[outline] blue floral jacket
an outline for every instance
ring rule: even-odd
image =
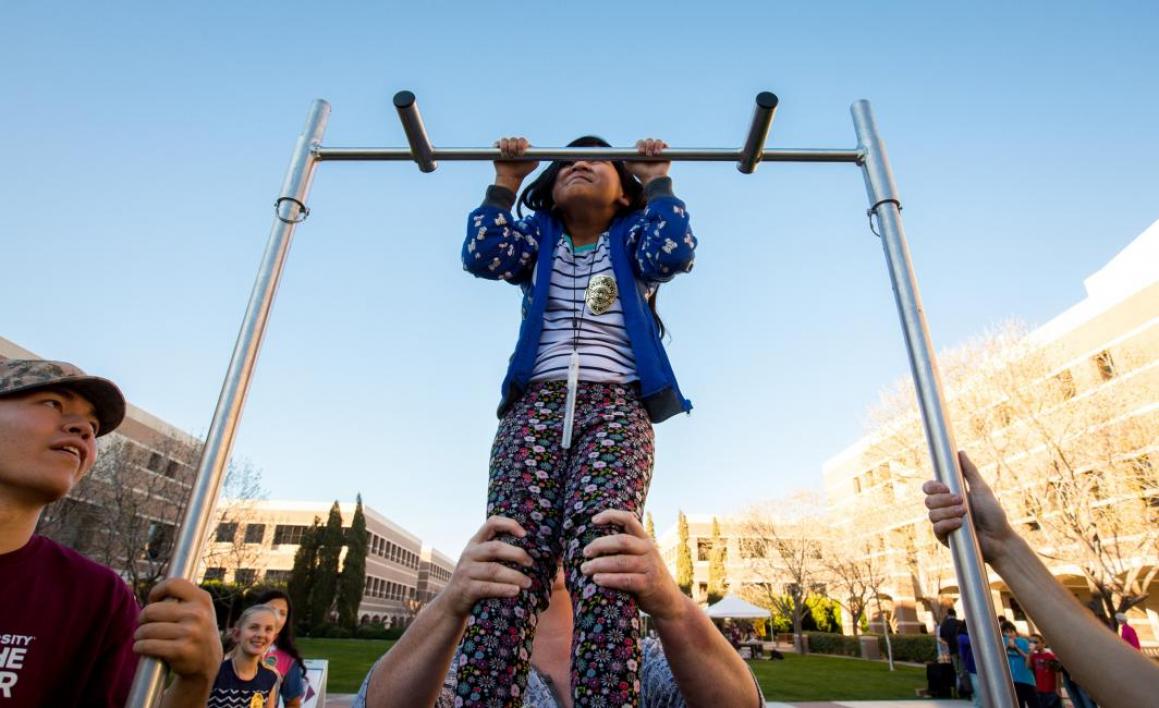
[[[670,178],[656,178],[646,186],[647,208],[615,219],[608,232],[612,265],[640,383],[642,400],[652,422],[660,422],[680,412],[689,412],[693,405],[681,394],[645,297],[649,289],[692,269],[697,242],[691,231],[684,203],[672,194]],[[509,189],[491,187],[483,204],[468,215],[467,234],[461,253],[464,269],[479,277],[518,284],[523,292],[522,322],[517,343],[501,388],[500,418],[523,394],[529,385],[541,335],[550,282],[550,277],[532,278],[537,265],[547,274],[564,226],[554,216],[537,212],[519,221],[510,212],[515,196]]]

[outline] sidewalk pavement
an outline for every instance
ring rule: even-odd
[[[963,700],[930,700],[865,701],[813,702],[796,703],[768,702],[765,708],[958,708],[969,705],[969,701]],[[354,698],[354,694],[336,694],[327,697],[326,708],[349,708]]]

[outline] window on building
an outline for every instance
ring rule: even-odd
[[[175,460],[170,460],[165,468],[164,475],[169,478],[176,479],[181,471],[182,464]]]
[[[302,538],[308,527],[303,525],[284,525],[280,524],[275,526],[273,541],[274,546],[283,544],[296,545],[301,543]]]
[[[1098,501],[1104,500],[1105,496],[1102,489],[1103,475],[1099,470],[1088,470],[1084,475],[1085,485],[1090,499]]]
[[[265,528],[266,528],[265,524],[257,524],[251,523],[246,525],[245,532],[245,542],[259,544],[264,541]]]
[[[980,416],[972,416],[970,420],[970,427],[975,436],[981,437],[985,434],[986,426],[984,419]]]
[[[256,577],[256,570],[251,568],[240,568],[235,571],[235,583],[244,586],[251,586],[254,584]]]
[[[225,567],[208,567],[205,572],[203,579],[203,581],[208,582],[212,581],[223,582],[225,575]]]
[[[1126,460],[1126,464],[1131,473],[1139,478],[1139,480],[1145,483],[1151,479],[1150,474],[1152,473],[1153,465],[1152,460],[1149,454],[1145,453]]]
[[[1073,375],[1069,369],[1062,371],[1054,377],[1056,387],[1063,399],[1068,400],[1075,397],[1077,390]]]
[[[1106,381],[1112,378],[1116,375],[1116,369],[1111,355],[1108,350],[1103,350],[1092,359],[1102,380]]]
[[[265,583],[269,585],[284,586],[288,585],[289,580],[292,573],[290,570],[267,570],[265,574]]]
[[[172,546],[175,528],[173,525],[156,522],[151,522],[148,527],[146,548],[145,550],[147,558],[154,561],[163,559],[169,556]]]
[[[1013,596],[1009,596],[1009,606],[1012,614],[1015,621],[1026,621],[1027,617],[1025,613],[1018,602]]]
[[[852,480],[855,495],[856,494],[860,494],[862,490],[860,477],[854,477]]]
[[[154,472],[161,473],[164,468],[164,456],[156,452],[152,452],[146,464],[147,469]]]
[[[218,525],[215,537],[216,542],[225,543],[232,543],[236,537],[239,525],[235,522],[226,522]]]
[[[706,561],[710,560],[711,550],[712,546],[711,539],[699,538],[701,539],[697,539],[697,561]]]

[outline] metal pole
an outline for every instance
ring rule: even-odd
[[[740,162],[745,155],[743,149],[727,148],[668,148],[659,156],[642,156],[633,148],[571,147],[530,147],[524,155],[511,159],[515,161],[548,161],[555,160],[572,161],[581,159],[598,160],[724,162]],[[864,154],[859,149],[819,149],[777,148],[762,150],[759,162],[780,162],[861,163]],[[319,147],[314,151],[318,161],[416,161],[415,154],[408,148]],[[498,148],[451,147],[447,148],[433,148],[428,157],[433,161],[493,161],[501,158]]]
[[[945,411],[944,397],[900,214],[900,203],[884,143],[879,137],[869,101],[861,100],[852,104],[851,111],[860,148],[866,152],[862,167],[872,214],[877,215],[882,243],[906,342],[919,405],[936,477],[955,494],[963,494],[964,486],[953,437]],[[967,504],[967,523],[949,536],[949,543],[968,622],[984,705],[988,708],[1004,708],[1015,704],[1015,695],[1004,646],[998,633],[986,572],[972,521],[972,512]]]
[[[197,476],[179,533],[169,569],[169,577],[193,578],[201,554],[202,547],[232,446],[270,312],[296,224],[301,222],[309,212],[305,204],[316,163],[314,150],[321,143],[331,106],[323,100],[315,100],[311,108],[305,127],[298,139],[278,198],[275,203],[275,219],[243,320],[199,462]],[[131,708],[150,708],[160,696],[163,686],[163,664],[155,659],[141,658],[127,704]]]

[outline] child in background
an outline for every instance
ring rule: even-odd
[[[1029,636],[1030,650],[1028,665],[1034,672],[1036,684],[1036,691],[1040,708],[1062,708],[1061,700],[1058,694],[1058,673],[1060,666],[1056,656],[1047,649],[1042,635],[1036,633]]]
[[[289,596],[286,592],[276,589],[271,589],[258,594],[257,603],[267,605],[275,611],[277,618],[274,643],[270,645],[263,661],[267,667],[275,670],[282,679],[279,694],[283,708],[299,708],[307,693],[306,668],[294,638],[294,616]]]
[[[227,655],[221,666],[210,695],[207,708],[235,708],[240,705],[249,708],[275,708],[277,699],[277,692],[280,681],[278,673],[262,665],[264,655],[273,642],[277,620],[277,611],[266,605],[254,605],[242,612],[231,633],[235,646]]]
[[[481,206],[470,214],[462,255],[464,269],[479,277],[517,284],[523,292],[523,323],[502,389],[501,421],[491,453],[487,514],[514,518],[528,534],[498,539],[523,548],[533,558],[529,587],[511,596],[477,603],[460,646],[457,696],[464,706],[521,705],[538,614],[546,605],[558,562],[563,559],[567,586],[574,603],[571,690],[576,705],[636,705],[639,699],[640,625],[634,597],[584,574],[582,549],[598,537],[619,533],[618,527],[592,525],[591,518],[601,511],[620,508],[641,516],[653,465],[653,424],[692,408],[679,390],[661,342],[664,330],[654,309],[659,286],[691,268],[696,244],[683,203],[672,194],[667,162],[582,160],[554,163],[529,185],[519,201],[535,213],[519,220],[511,213],[519,187],[537,163],[501,159],[495,163],[496,178]],[[504,158],[522,156],[529,146],[524,138],[504,138],[497,144]],[[637,142],[640,155],[658,157],[666,145],[657,139]],[[605,141],[590,136],[571,142],[570,147],[608,147]]]

